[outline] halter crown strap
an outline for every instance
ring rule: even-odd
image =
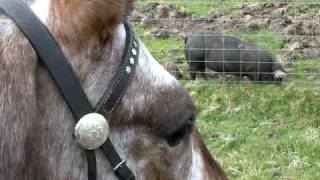
[[[94,112],[94,110],[81,86],[79,81],[59,46],[54,39],[48,30],[26,4],[20,0],[0,0],[0,10],[13,20],[22,32],[25,35],[36,52],[40,60],[44,63],[52,77],[55,81],[70,109],[74,117],[76,122],[82,117],[87,114]],[[113,168],[115,168],[115,172],[119,179],[124,180],[134,180],[135,178],[130,169],[123,163],[120,164],[118,161],[123,162],[113,146],[109,138],[101,147],[109,160]],[[96,159],[94,151],[90,150],[86,150],[86,153],[88,165],[88,180],[96,180],[97,175],[96,164]],[[131,27],[125,23],[125,25],[127,32],[127,41],[133,42],[133,37]],[[112,106],[116,105],[119,100],[117,100]],[[124,90],[127,88],[120,88],[120,90]],[[126,49],[125,54],[127,54],[128,49]],[[128,36],[128,31],[130,32]]]

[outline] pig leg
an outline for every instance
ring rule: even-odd
[[[201,74],[201,75],[205,75],[205,62],[204,64],[203,60],[193,60],[193,62],[190,62],[189,69],[190,78],[191,80],[195,80],[198,72],[202,73]]]
[[[196,66],[191,64],[190,63],[189,70],[190,78],[191,80],[195,80],[196,79],[197,71],[198,71]]]

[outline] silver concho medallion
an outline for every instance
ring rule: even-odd
[[[109,126],[107,120],[101,114],[95,113],[90,113],[81,118],[78,122],[75,127],[75,138],[78,144],[84,148],[90,150],[95,149],[101,146],[107,139],[109,135]]]

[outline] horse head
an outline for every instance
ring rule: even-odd
[[[38,57],[29,42],[11,20],[2,17],[0,33],[0,136],[0,179],[87,179],[85,152],[73,139],[74,125],[73,117],[66,103],[44,65],[38,61]],[[170,75],[152,56],[140,40],[138,63],[130,84],[119,104],[112,112],[108,119],[110,126],[110,138],[120,156],[127,161],[128,166],[139,180],[151,179],[227,179],[219,166],[211,157],[194,125],[196,114],[195,107],[190,97],[175,78]],[[92,105],[97,106],[103,95],[110,85],[120,65],[126,38],[126,34],[123,22],[132,10],[133,4],[132,0],[36,0],[30,4],[33,11],[46,26],[56,40],[71,65]],[[116,180],[113,170],[101,151],[97,150],[96,154],[98,171],[98,179]]]

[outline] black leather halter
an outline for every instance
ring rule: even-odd
[[[60,90],[62,95],[65,99],[74,117],[76,122],[85,115],[94,112],[102,113],[105,116],[109,116],[113,109],[118,105],[131,81],[138,62],[139,52],[139,44],[131,27],[128,23],[124,22],[124,24],[126,31],[126,43],[121,64],[108,90],[103,96],[96,109],[93,108],[89,101],[71,67],[58,45],[48,30],[25,3],[20,0],[0,0],[0,10],[13,20],[29,41],[37,53],[40,60],[44,63]],[[105,143],[100,147],[112,166],[117,177],[122,180],[134,180],[135,178],[132,172],[121,158],[115,149],[110,139],[107,139]],[[95,150],[86,150],[86,153],[88,165],[88,180],[95,180],[97,176]]]

